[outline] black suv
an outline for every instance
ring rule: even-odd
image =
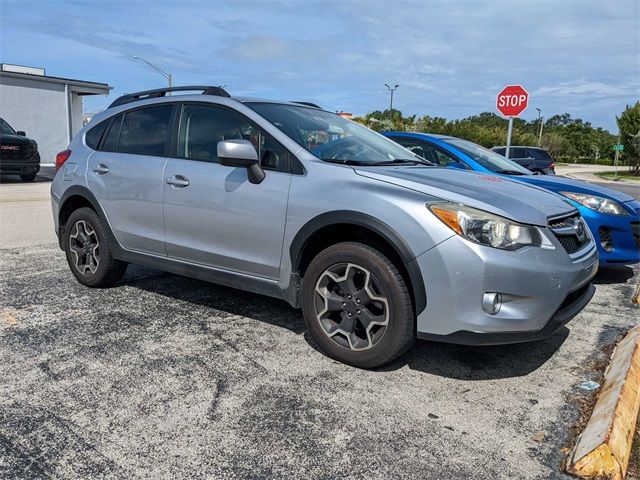
[[[32,139],[27,138],[24,131],[16,131],[4,120],[0,117],[0,175],[19,175],[23,181],[34,181],[40,168],[40,156],[38,150],[36,141]]]
[[[509,159],[535,173],[541,174],[554,175],[555,162],[547,150],[539,147],[523,146],[511,146],[510,149]],[[502,146],[498,147],[493,147],[491,150],[501,155],[505,156],[506,147]]]

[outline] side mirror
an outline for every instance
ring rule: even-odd
[[[26,137],[26,132],[24,131],[16,131],[16,134],[20,136]]]
[[[251,142],[247,140],[224,140],[217,143],[217,155],[220,164],[225,166],[241,168],[246,168],[248,171],[248,178],[251,183],[258,184],[262,182],[266,176],[264,171],[260,165],[257,151]]]

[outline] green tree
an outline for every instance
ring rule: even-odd
[[[617,120],[618,127],[620,134],[620,140],[624,147],[624,156],[628,164],[633,175],[640,175],[640,101],[638,101],[632,106],[627,105],[625,109]]]
[[[444,118],[427,116],[419,117],[415,115],[405,117],[400,110],[375,111],[353,119],[379,132],[395,130],[430,133],[457,136],[488,147],[506,144],[507,120],[491,111],[457,120],[448,120]],[[601,128],[594,128],[590,122],[577,118],[572,118],[569,113],[551,116],[545,123],[542,146],[548,149],[555,158],[562,158],[577,162],[578,160],[608,162],[613,158],[611,147],[616,138],[609,132]],[[521,119],[514,119],[512,138],[512,145],[537,145],[537,135],[539,131],[539,120],[528,122]]]

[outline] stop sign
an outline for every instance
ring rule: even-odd
[[[497,109],[506,117],[517,117],[527,108],[528,102],[528,93],[521,85],[513,85],[507,86],[497,95]]]

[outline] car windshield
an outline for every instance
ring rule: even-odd
[[[530,175],[532,172],[516,163],[499,154],[474,143],[465,140],[452,138],[443,140],[458,149],[486,168],[494,172],[498,173],[516,175]]]
[[[5,134],[13,134],[17,133],[15,131],[7,122],[0,118],[0,133]]]
[[[378,166],[387,165],[433,165],[432,163],[420,157],[389,139],[363,126],[332,113],[313,108],[283,104],[255,102],[245,104],[271,122],[283,132],[317,158],[328,162],[352,165]]]

